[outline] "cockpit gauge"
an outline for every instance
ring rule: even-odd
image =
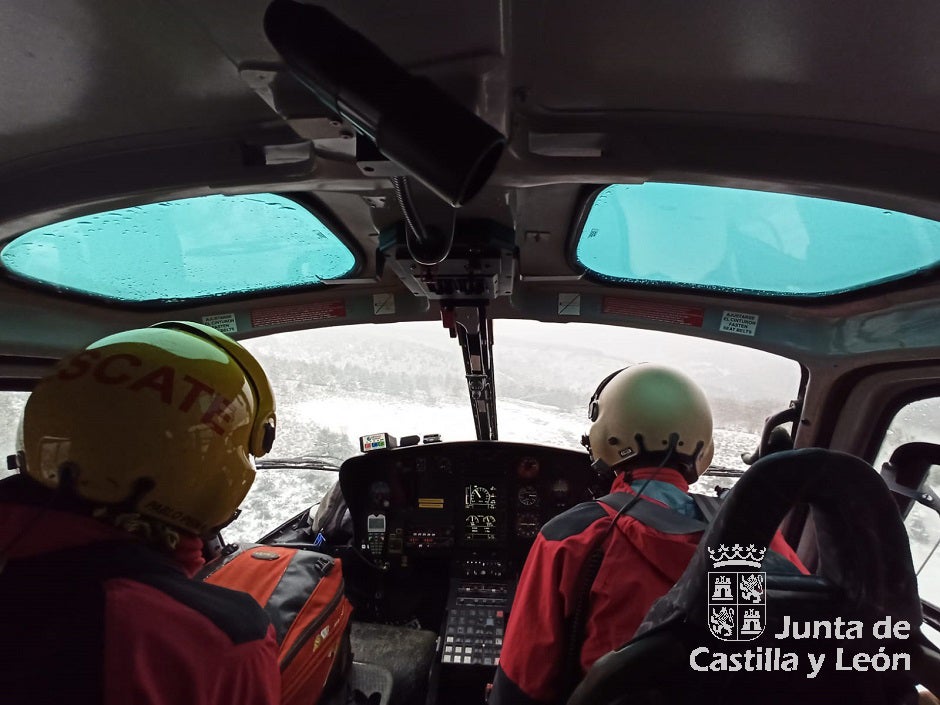
[[[569,497],[570,489],[569,482],[561,477],[553,482],[551,488],[552,494],[556,501],[564,501]]]
[[[474,542],[486,542],[496,540],[497,536],[496,530],[497,526],[497,520],[495,516],[490,514],[468,514],[465,518],[465,532],[466,540]]]
[[[521,478],[527,480],[533,480],[538,476],[540,469],[539,461],[531,457],[523,457],[519,462],[517,466],[517,475]]]
[[[494,512],[497,508],[498,492],[496,485],[479,485],[475,483],[470,483],[465,486],[465,502],[464,507],[468,514],[481,514]]]
[[[470,501],[471,505],[489,505],[491,498],[491,493],[487,488],[480,486],[472,486],[470,492]]]
[[[383,481],[374,481],[369,487],[369,496],[374,507],[388,508],[391,493],[389,485]]]
[[[524,538],[533,538],[538,535],[541,525],[539,515],[533,512],[523,512],[518,515],[516,523],[516,532],[519,537]]]
[[[528,507],[538,506],[539,498],[536,488],[530,485],[527,485],[520,488],[518,492],[518,499],[520,505]]]

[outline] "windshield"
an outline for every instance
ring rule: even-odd
[[[277,460],[304,458],[338,467],[345,458],[358,453],[358,437],[370,433],[386,432],[393,436],[440,434],[442,441],[475,439],[460,349],[438,322],[338,327],[276,335],[243,341],[268,372],[277,397],[278,437],[271,455],[260,462],[257,480],[243,506],[243,514],[224,534],[228,541],[253,541],[318,501],[336,480],[336,472],[306,469],[299,473],[293,463],[278,464]],[[494,321],[494,352],[499,440],[530,442],[581,450],[580,437],[588,428],[586,405],[598,382],[613,371],[636,362],[654,361],[678,366],[705,388],[715,415],[715,466],[744,469],[740,455],[755,449],[765,417],[787,407],[797,393],[801,373],[798,363],[751,349],[677,335],[588,324],[552,324],[529,321]],[[729,483],[726,478],[705,478],[696,486],[701,493]]]
[[[223,533],[227,541],[252,542],[319,501],[337,480],[336,470],[345,459],[359,453],[358,438],[364,434],[386,432],[394,436],[440,434],[442,441],[475,439],[460,348],[437,321],[339,327],[282,334],[242,341],[267,370],[277,399],[278,435],[273,450],[259,462],[257,478],[242,507],[242,516]],[[744,469],[740,454],[755,449],[765,417],[787,407],[798,391],[801,370],[796,362],[739,346],[670,334],[580,323],[556,324],[499,319],[494,322],[494,351],[499,439],[582,449],[579,438],[588,429],[587,403],[599,381],[613,371],[632,363],[654,361],[674,365],[689,374],[706,390],[715,418],[715,466]],[[28,395],[9,392],[0,396],[11,422],[0,429],[0,445],[6,455],[14,450],[16,423]],[[710,492],[716,484],[729,486],[729,477],[703,477],[696,486],[698,492]]]

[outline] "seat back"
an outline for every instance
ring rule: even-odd
[[[837,701],[886,705],[900,702],[910,691],[917,676],[905,667],[912,664],[922,615],[907,537],[895,504],[883,481],[869,465],[852,456],[819,448],[776,453],[758,461],[747,471],[724,502],[679,582],[652,607],[632,642],[598,660],[569,700],[571,705],[594,703],[793,703],[802,696],[814,702],[825,692]],[[820,544],[819,575],[778,574],[767,561],[759,567],[716,566],[714,561],[749,553],[748,548],[766,548],[787,511],[801,501],[811,506]],[[763,633],[753,639],[740,633],[741,621],[732,635],[740,641],[723,640],[708,627],[713,616],[715,576],[741,572],[742,576],[765,573]],[[887,638],[878,638],[872,631],[889,619],[891,624],[908,623],[909,630],[889,631]],[[816,637],[793,638],[807,630]]]

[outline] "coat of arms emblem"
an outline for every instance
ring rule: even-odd
[[[708,573],[708,626],[713,636],[724,641],[748,641],[758,638],[763,632],[766,621],[766,573],[760,571],[766,548],[758,549],[752,544],[746,547],[736,544],[730,547],[721,544],[717,550],[707,547],[714,568],[723,570]]]

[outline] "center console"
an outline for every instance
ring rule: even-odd
[[[503,639],[505,620],[511,601],[511,592],[509,582],[479,582],[467,580],[452,580],[448,601],[441,662],[447,664],[494,666],[498,664]]]

